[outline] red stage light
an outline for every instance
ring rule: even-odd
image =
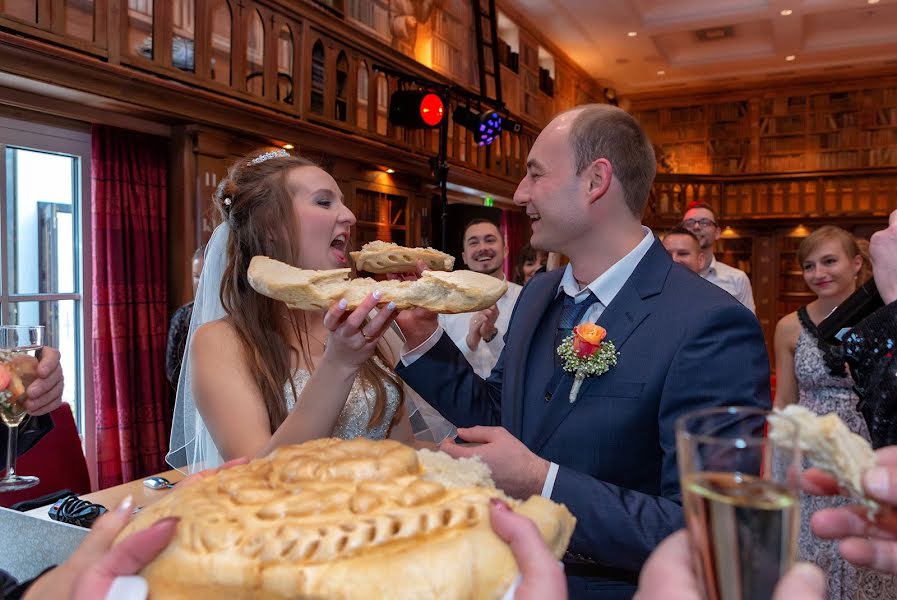
[[[422,120],[428,125],[432,127],[439,125],[444,117],[444,105],[441,98],[437,95],[433,93],[429,93],[422,97],[420,104],[420,115]]]

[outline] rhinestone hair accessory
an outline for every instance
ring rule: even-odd
[[[229,208],[232,203],[232,199],[228,196],[224,196],[225,180],[226,179],[222,179],[218,184],[216,192],[216,198],[220,198],[224,206]]]
[[[253,159],[247,163],[247,166],[257,165],[270,159],[280,157],[288,157],[289,153],[283,149],[277,150],[265,153]]]

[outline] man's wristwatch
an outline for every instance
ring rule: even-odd
[[[493,329],[490,335],[481,339],[487,343],[491,342],[496,336],[497,336],[498,332],[497,328],[493,328]]]

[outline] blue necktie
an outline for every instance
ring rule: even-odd
[[[590,291],[588,297],[580,303],[576,304],[574,298],[565,293],[561,315],[558,324],[558,345],[572,333],[572,329],[579,324],[588,310],[599,299]]]

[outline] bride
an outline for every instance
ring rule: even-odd
[[[333,178],[311,162],[281,150],[239,160],[219,187],[215,201],[223,219],[207,246],[205,265],[197,292],[184,367],[179,382],[168,462],[176,467],[209,468],[236,457],[265,455],[278,446],[324,437],[391,439],[414,443],[409,416],[409,391],[389,366],[395,364],[402,341],[391,328],[397,312],[392,302],[370,316],[378,303],[378,292],[369,295],[357,309],[348,312],[342,300],[323,313],[287,309],[284,304],[256,293],[248,284],[247,269],[252,256],[263,255],[307,269],[331,269],[348,267],[348,243],[355,220]],[[445,437],[434,433],[436,443]]]

